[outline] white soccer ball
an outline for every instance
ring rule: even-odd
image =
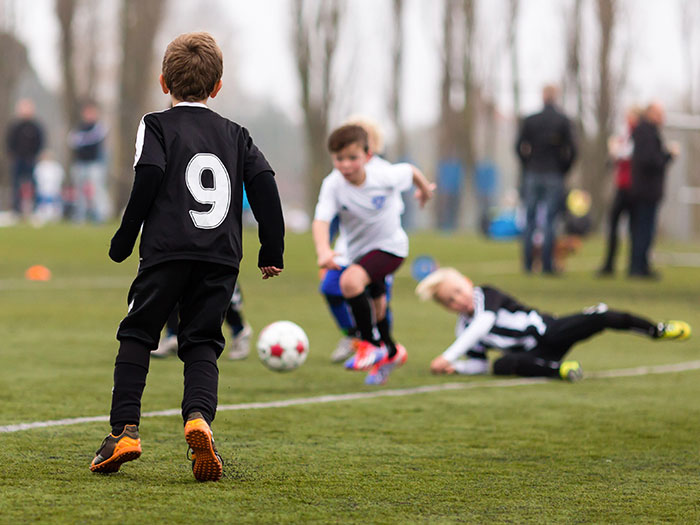
[[[297,368],[305,362],[309,349],[309,343],[307,335],[301,327],[290,321],[277,321],[268,325],[260,332],[257,343],[258,355],[264,365],[275,371],[289,371]]]

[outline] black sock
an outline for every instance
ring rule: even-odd
[[[495,361],[493,367],[493,371],[494,375],[514,375],[526,377],[560,377],[559,372],[560,362],[547,360],[538,357],[530,356],[525,352],[518,352],[516,353],[507,353]]]
[[[110,424],[112,428],[112,433],[116,436],[121,434],[126,424],[140,424],[140,410],[142,393],[145,387],[148,370],[150,354],[149,348],[143,343],[134,339],[126,339],[121,342],[115,363],[114,376],[114,386],[112,394],[112,402],[110,416]]]
[[[373,314],[371,305],[367,294],[364,292],[354,297],[346,298],[346,300],[351,309],[357,329],[362,339],[374,343],[376,342],[374,338],[373,327]]]
[[[388,358],[393,358],[397,351],[395,343],[391,336],[390,330],[390,326],[387,316],[385,318],[377,322],[377,326],[382,342],[384,342],[387,348],[388,352]]]
[[[622,312],[614,310],[609,310],[604,314],[607,327],[615,329],[629,330],[638,332],[653,338],[659,338],[659,334],[658,325],[653,323],[647,319],[626,312]]]

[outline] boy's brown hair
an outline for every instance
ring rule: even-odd
[[[365,152],[368,152],[368,135],[365,129],[358,125],[351,125],[343,125],[332,132],[328,139],[328,148],[331,153],[336,153],[340,151],[344,148],[354,143],[359,144]]]
[[[162,64],[162,74],[167,87],[176,99],[191,102],[205,100],[215,88],[223,73],[223,60],[222,53],[215,40],[208,32],[193,32],[180,35],[167,45]]]

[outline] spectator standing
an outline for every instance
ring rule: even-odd
[[[102,222],[108,218],[110,213],[110,206],[107,188],[107,165],[104,145],[107,134],[107,129],[100,121],[100,110],[94,102],[88,101],[81,107],[81,119],[76,129],[69,133],[69,145],[73,154],[73,163],[71,169],[71,174],[75,192],[75,199],[74,220],[79,223],[89,219],[95,222]]]
[[[35,106],[33,101],[29,99],[19,99],[16,108],[16,117],[7,128],[6,143],[7,149],[11,162],[13,201],[13,211],[18,214],[29,214],[34,210],[36,194],[36,183],[34,175],[34,169],[36,165],[38,156],[44,146],[45,137],[43,127],[35,117]]]
[[[665,113],[662,103],[652,102],[646,109],[632,135],[634,146],[631,165],[633,209],[632,216],[632,245],[629,269],[629,277],[658,279],[661,275],[649,266],[649,253],[656,233],[657,213],[663,195],[666,166],[679,152],[678,145],[674,143],[665,146],[659,131],[665,120]]]
[[[555,241],[555,224],[565,198],[565,178],[576,157],[576,145],[570,121],[555,105],[559,91],[554,85],[546,85],[542,92],[544,107],[542,111],[526,118],[523,122],[516,143],[516,150],[522,165],[523,176],[521,194],[526,214],[526,223],[523,235],[523,258],[524,270],[528,273],[532,272],[533,260],[533,238],[537,225],[538,209],[541,209],[544,217],[543,227],[542,270],[543,274],[555,274],[553,252]]]
[[[598,271],[598,276],[609,276],[614,274],[615,261],[618,245],[618,225],[622,215],[627,213],[631,232],[631,215],[633,202],[631,192],[632,179],[631,174],[632,155],[634,148],[634,143],[632,139],[632,133],[639,120],[640,114],[640,108],[633,106],[626,111],[626,131],[621,135],[612,137],[608,143],[609,155],[615,164],[615,194],[609,215],[609,228],[605,261],[603,265]]]

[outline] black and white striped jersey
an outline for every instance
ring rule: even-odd
[[[242,256],[241,227],[243,184],[247,184],[259,173],[272,170],[262,153],[255,145],[246,129],[211,110],[202,103],[181,103],[168,110],[146,114],[141,121],[137,134],[134,166],[149,165],[159,167],[165,175],[143,225],[140,246],[140,266],[144,268],[167,260],[184,259],[202,260],[238,267]]]
[[[471,355],[491,349],[498,349],[508,351],[529,351],[536,347],[547,329],[547,323],[553,318],[549,315],[539,313],[536,309],[525,306],[512,297],[493,287],[484,286],[473,288],[474,311],[472,315],[461,314],[458,318],[456,329],[457,340],[442,354],[446,359],[453,361],[471,351]]]

